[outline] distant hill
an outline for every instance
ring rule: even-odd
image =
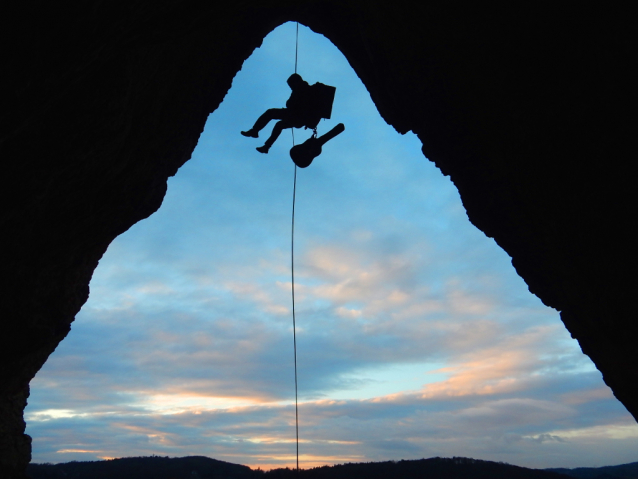
[[[30,464],[26,473],[33,479],[293,479],[297,479],[297,473],[292,469],[277,469],[266,472],[259,470],[252,470],[246,466],[229,463],[201,456],[177,458],[159,457],[154,456],[116,459],[106,461],[74,462],[59,464]],[[531,469],[500,463],[463,458],[433,458],[429,459],[348,464],[319,467],[300,471],[299,479],[386,479],[391,478],[418,479],[568,479],[563,475],[555,472]]]
[[[363,463],[352,463],[301,470],[299,475],[292,469],[275,469],[270,471],[252,470],[246,466],[221,461],[202,456],[175,458],[153,456],[115,459],[106,461],[74,462],[59,464],[29,464],[27,474],[33,479],[395,479],[566,479],[570,477],[580,479],[638,479],[638,462],[622,465],[597,468],[557,468],[538,470],[501,463],[457,457]]]
[[[579,479],[615,479],[619,478],[626,479],[638,479],[638,462],[637,462],[627,464],[614,466],[609,466],[597,468],[576,468],[572,469],[562,468],[558,468],[544,469],[547,471],[556,472]]]
[[[348,464],[329,466],[325,466],[301,471],[300,475],[301,479],[393,479],[397,478],[406,479],[551,479],[568,479],[563,475],[549,471],[524,468],[507,464],[459,457],[449,458],[437,458],[427,459]],[[266,479],[295,479],[295,471],[290,469],[276,469],[265,473]]]
[[[80,462],[73,462],[58,464],[30,464],[27,469],[27,475],[33,479],[206,479],[210,478],[221,479],[254,479],[258,473],[245,466],[217,460],[202,456],[194,456],[179,458],[153,456],[151,457],[135,457],[116,459],[104,461]]]

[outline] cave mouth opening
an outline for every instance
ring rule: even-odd
[[[324,38],[301,27],[299,71],[310,83],[319,81],[338,87],[332,121],[320,125],[320,132],[341,121],[347,128],[298,179],[297,235],[302,468],[329,463],[458,455],[538,467],[582,465],[568,460],[554,465],[538,462],[552,446],[567,458],[593,454],[584,445],[595,431],[565,445],[560,435],[595,427],[628,431],[619,447],[626,453],[637,444],[631,418],[611,395],[594,369],[562,326],[555,312],[542,306],[515,273],[506,254],[468,222],[454,186],[421,154],[419,141],[411,133],[401,137],[381,119],[366,90],[340,53]],[[283,105],[289,93],[285,80],[294,68],[294,23],[278,26],[244,65],[222,105],[211,116],[192,158],[171,181],[162,209],[118,238],[110,247],[92,281],[92,295],[73,325],[73,330],[34,380],[27,418],[35,462],[61,462],[133,455],[202,455],[264,468],[292,465],[292,348],[289,289],[289,239],[293,165],[288,156],[289,135],[286,130],[267,156],[254,152],[259,143],[239,136],[265,108]],[[577,407],[569,395],[585,398]],[[517,452],[508,447],[514,443],[525,445]],[[602,411],[603,421],[591,411]]]

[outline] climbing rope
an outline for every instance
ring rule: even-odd
[[[297,367],[296,323],[295,313],[294,266],[294,230],[295,210],[296,190],[297,166],[295,163],[294,173],[292,211],[291,234],[291,282],[292,304],[293,332],[294,354],[295,397],[295,418],[296,440],[296,471],[299,472],[299,430],[298,407],[298,390]],[[295,55],[295,73],[297,73],[299,24],[297,21],[296,28]],[[295,145],[294,128],[291,128],[293,148]]]
[[[299,24],[297,21],[296,26],[296,33],[295,52],[295,72],[293,73],[297,73],[297,69],[298,51],[298,46],[299,28]]]
[[[299,471],[299,430],[298,407],[298,391],[297,368],[297,357],[296,334],[295,302],[294,277],[294,224],[295,204],[296,188],[297,166],[295,165],[294,177],[293,196],[292,219],[291,246],[291,253],[292,299],[293,332],[294,352],[295,385],[295,416],[296,438],[296,459],[297,471]]]

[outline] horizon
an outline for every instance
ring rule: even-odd
[[[445,456],[468,457],[529,467],[602,467],[600,460],[615,464],[636,462],[638,426],[561,323],[558,312],[544,306],[516,273],[507,254],[468,221],[456,188],[420,151],[420,142],[412,132],[401,136],[382,120],[367,91],[341,53],[328,40],[300,25],[299,73],[310,83],[321,82],[338,87],[332,118],[319,124],[320,135],[342,121],[347,130],[324,146],[323,154],[298,174],[295,253],[300,410],[300,468],[337,462],[367,462]],[[294,465],[294,391],[289,259],[293,166],[288,156],[290,133],[285,130],[267,156],[256,152],[273,123],[255,140],[240,136],[266,108],[283,106],[290,92],[285,82],[294,67],[294,23],[277,27],[243,65],[223,103],[210,116],[190,161],[171,180],[161,209],[114,240],[91,280],[91,295],[64,340],[34,379],[25,417],[33,443],[33,461],[58,462],[97,460],[129,451],[151,454],[199,455],[266,469]],[[298,143],[310,134],[296,130]]]
[[[323,466],[315,466],[304,468],[300,466],[299,470],[309,470],[320,467],[329,466],[339,466],[349,464],[364,464],[390,462],[394,463],[404,461],[415,461],[437,459],[468,459],[474,461],[494,462],[495,463],[521,467],[526,467],[499,461],[499,462],[460,456],[445,457],[438,456],[433,457],[414,459],[391,459],[383,461],[372,461],[357,463],[343,463],[327,464]],[[228,461],[222,461],[212,457],[201,455],[180,456],[176,457],[168,456],[150,455],[152,456],[131,456],[100,459],[92,461],[70,461],[73,462],[104,462],[125,459],[144,459],[151,458],[174,459],[183,459],[191,457],[202,457],[213,460],[228,463]],[[536,470],[557,469],[599,469],[611,467],[618,467],[638,464],[638,460],[630,463],[612,464],[590,468],[586,467],[562,468],[552,468],[538,469]],[[248,467],[252,470],[260,470],[267,472],[278,469],[295,469],[295,467],[286,466],[266,470],[259,467],[251,467],[243,464],[229,463],[232,464]],[[47,463],[35,463],[31,462],[31,464],[40,465],[54,465],[67,464],[68,462],[55,464]]]

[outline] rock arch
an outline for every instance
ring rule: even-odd
[[[423,152],[456,184],[471,221],[511,255],[515,268],[544,303],[561,311],[563,322],[603,374],[605,381],[635,418],[638,413],[638,381],[631,263],[634,245],[626,226],[635,211],[635,188],[629,168],[635,130],[635,86],[628,14],[616,7],[542,9],[531,5],[488,8],[477,5],[462,10],[442,4],[399,1],[332,0],[216,2],[138,0],[134,2],[17,3],[3,7],[2,43],[4,52],[0,150],[4,175],[1,248],[4,294],[0,344],[0,473],[5,477],[21,477],[30,456],[30,439],[25,435],[22,413],[28,394],[28,383],[69,330],[73,318],[87,298],[90,278],[108,244],[118,235],[160,207],[168,179],[189,158],[208,116],[222,101],[242,63],[272,29],[286,21],[297,20],[329,38],[342,51],[368,89],[382,117],[400,132],[414,131],[423,143]]]

